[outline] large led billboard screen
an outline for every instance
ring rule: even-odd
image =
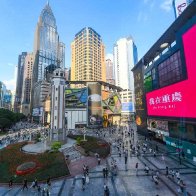
[[[187,79],[183,81],[174,84],[167,87],[162,88],[146,94],[147,108],[147,112],[149,116],[162,116],[177,117],[196,118],[196,75],[196,53],[195,55],[196,47],[196,24],[185,33],[183,34],[182,38],[184,49],[184,54],[186,63],[187,73]]]
[[[122,103],[122,112],[134,112],[134,107],[133,102],[128,102],[126,103]]]
[[[101,85],[97,82],[89,82],[87,86],[88,86],[88,101],[87,115],[87,119],[88,127],[94,128],[99,127],[102,125],[102,106],[101,89]]]

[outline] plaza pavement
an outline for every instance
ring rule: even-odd
[[[178,193],[178,186],[177,181],[170,176],[169,178],[165,176],[165,168],[167,165],[170,169],[179,170],[181,178],[186,183],[187,187],[188,196],[196,196],[196,169],[195,164],[187,160],[182,160],[182,164],[179,164],[179,160],[174,153],[170,152],[170,154],[164,156],[164,160],[162,160],[162,154],[168,152],[167,147],[155,141],[148,141],[147,143],[153,148],[157,144],[159,148],[159,152],[155,158],[151,153],[142,154],[139,157],[129,154],[128,162],[125,168],[124,157],[119,157],[117,150],[113,145],[111,155],[106,160],[102,160],[102,165],[96,165],[96,158],[83,158],[74,162],[69,166],[72,176],[76,175],[75,177],[63,178],[59,180],[52,182],[52,186],[50,191],[50,195],[59,196],[104,196],[103,186],[105,182],[108,186],[110,191],[110,195],[119,196],[172,196],[183,195],[180,193]],[[0,185],[0,196],[13,196],[17,195],[18,196],[28,195],[29,196],[38,195],[35,190],[21,191],[21,186],[14,186],[12,190],[9,191],[8,187],[5,185]],[[110,173],[108,179],[104,179],[102,172],[103,166],[110,168],[112,160],[116,160],[118,168],[118,173],[112,181]],[[90,168],[92,168],[89,173],[90,181],[85,190],[82,190],[82,183],[81,179],[82,167],[84,163],[89,164]],[[148,165],[149,168],[155,170],[159,170],[160,176],[159,185],[155,185],[152,179],[151,172],[148,176],[144,171],[144,164]],[[137,136],[135,133],[135,143],[137,140],[144,141],[144,137],[139,135]],[[136,176],[135,165],[138,161],[139,165],[138,176]],[[106,138],[110,138],[110,142],[114,139],[113,136],[106,136]]]

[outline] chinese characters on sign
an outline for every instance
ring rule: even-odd
[[[149,101],[150,106],[153,106],[153,109],[158,109],[156,108],[160,109],[175,108],[175,103],[177,102],[181,102],[182,100],[182,93],[180,92],[175,92],[171,94],[166,94],[162,96],[158,96],[154,98],[150,98]],[[165,103],[170,104],[168,105],[164,105]]]

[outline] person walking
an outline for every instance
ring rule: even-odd
[[[105,168],[103,168],[102,172],[103,170],[103,176],[105,180],[106,176]]]
[[[106,166],[105,171],[105,176],[107,180],[108,177],[108,168]]]
[[[136,177],[138,174],[138,161],[135,166],[136,172]]]
[[[46,183],[49,189],[51,186],[51,180],[50,175],[47,179]]]
[[[82,189],[84,192],[85,188],[86,179],[84,175],[82,177]]]
[[[86,174],[86,184],[89,184],[90,180],[89,176],[90,175]]]
[[[177,182],[179,185],[180,181],[180,174],[178,170],[177,170],[175,174],[176,176]]]
[[[184,180],[180,180],[179,187],[180,185],[180,190],[183,194],[183,196],[187,196],[186,185],[183,181]]]
[[[104,185],[104,196],[109,196],[110,194],[108,186],[105,184]]]
[[[9,189],[12,189],[13,184],[13,180],[11,179],[10,178],[9,185]]]
[[[98,157],[98,165],[100,165],[101,161],[100,157]]]
[[[22,189],[24,192],[25,187],[28,191],[28,185],[26,177],[23,182],[23,186]]]
[[[166,168],[166,174],[165,174],[168,178],[169,176],[169,169],[167,165]]]

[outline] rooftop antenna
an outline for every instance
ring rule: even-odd
[[[47,4],[49,7],[49,0],[47,0]]]

